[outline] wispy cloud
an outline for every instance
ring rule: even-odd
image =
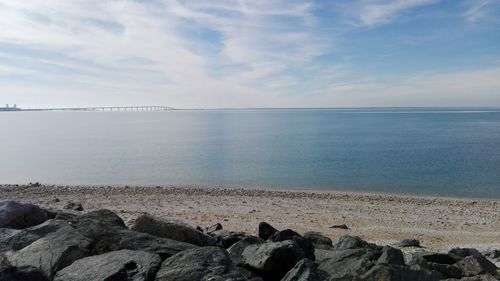
[[[358,7],[359,15],[359,24],[363,26],[375,26],[385,24],[390,22],[402,16],[402,14],[409,10],[420,7],[434,4],[440,1],[438,0],[384,0],[380,1],[364,0],[358,2],[359,8]]]
[[[500,4],[500,0],[476,0],[472,1],[469,1],[468,6],[464,14],[465,17],[467,21],[471,22],[475,22],[484,17],[488,15],[490,6],[496,5]]]
[[[399,20],[446,2],[437,0],[356,0],[343,2],[339,11],[328,10],[324,1],[306,0],[206,0],[150,0],[146,1],[124,0],[107,1],[93,0],[44,0],[0,0],[0,99],[3,103],[64,105],[163,104],[180,107],[320,106],[389,104],[407,96],[415,97],[415,88],[442,93],[451,100],[463,90],[445,84],[445,78],[454,79],[458,72],[451,67],[435,76],[444,77],[437,82],[433,77],[422,75],[420,70],[411,70],[411,63],[397,61],[393,58],[414,59],[399,51],[409,45],[390,41],[390,50],[384,47],[387,40],[380,27],[400,24]],[[485,102],[497,85],[489,79],[497,72],[489,71],[476,75],[464,66],[464,81],[468,81],[471,90],[475,82],[480,92],[468,99]],[[472,23],[485,16],[488,9],[500,0],[463,0],[457,6],[462,20],[464,6],[467,6],[466,18]],[[500,56],[491,47],[481,49],[492,58],[492,62]],[[424,57],[420,49],[414,52],[422,59],[433,60],[432,56]],[[388,81],[385,72],[390,72],[398,78]],[[347,26],[344,21],[345,16],[356,24]],[[427,46],[436,41],[433,37],[421,45]],[[393,73],[406,67],[408,74]],[[413,36],[402,29],[400,35]],[[427,95],[429,102],[437,100]]]

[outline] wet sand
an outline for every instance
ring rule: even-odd
[[[338,192],[288,191],[250,189],[234,189],[179,187],[67,186],[22,186],[0,185],[0,200],[10,199],[33,203],[46,208],[61,209],[70,201],[82,203],[85,212],[105,208],[117,212],[125,221],[129,221],[145,211],[161,218],[182,220],[194,226],[206,227],[220,222],[225,229],[256,234],[258,222],[266,221],[279,229],[291,228],[300,233],[307,231],[318,231],[335,240],[343,234],[357,235],[369,241],[379,244],[389,244],[405,238],[415,238],[421,241],[422,246],[435,250],[447,250],[454,247],[472,247],[484,250],[500,247],[500,200],[443,198],[382,194]],[[330,228],[330,226],[346,224],[349,230]]]

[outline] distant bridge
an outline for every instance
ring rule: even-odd
[[[56,108],[48,108],[26,109],[22,109],[22,111],[162,111],[173,110],[176,108],[165,106],[102,106],[100,107],[78,107]]]

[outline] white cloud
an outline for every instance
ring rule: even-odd
[[[127,100],[127,92],[142,92],[143,99],[180,106],[192,106],[196,104],[211,106],[221,103],[243,104],[260,89],[254,85],[261,79],[279,74],[291,67],[296,67],[306,64],[324,52],[327,40],[317,37],[311,29],[317,22],[312,12],[315,7],[312,3],[299,1],[186,1],[171,0],[157,1],[108,1],[86,0],[64,1],[53,0],[35,1],[0,0],[0,44],[10,44],[26,52],[20,55],[7,54],[11,59],[28,60],[37,68],[44,69],[37,73],[31,73],[38,82],[53,83],[58,80],[89,88],[89,91],[123,91],[123,100]],[[204,55],[204,46],[212,43],[196,37],[199,30],[206,30],[218,35],[220,47]],[[39,58],[36,52],[53,54],[50,59]],[[52,73],[44,70],[50,66],[59,73]],[[223,96],[217,102],[215,96]],[[212,73],[218,69],[218,76]],[[72,74],[60,74],[65,71]]]
[[[471,22],[475,22],[482,18],[488,14],[488,8],[494,4],[499,4],[500,2],[500,1],[496,0],[476,0],[472,1],[469,1],[469,4],[464,14],[465,17],[467,21]]]
[[[389,23],[400,17],[404,13],[412,9],[437,3],[440,0],[363,0],[356,2],[357,15],[359,25],[368,27],[381,25]]]

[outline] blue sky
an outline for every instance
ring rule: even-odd
[[[111,0],[107,1],[95,0],[0,0],[0,102],[28,107],[49,106],[122,105],[165,105],[183,108],[245,107],[348,107],[371,106],[500,106],[500,0],[351,0],[323,1],[265,0],[247,1]]]

